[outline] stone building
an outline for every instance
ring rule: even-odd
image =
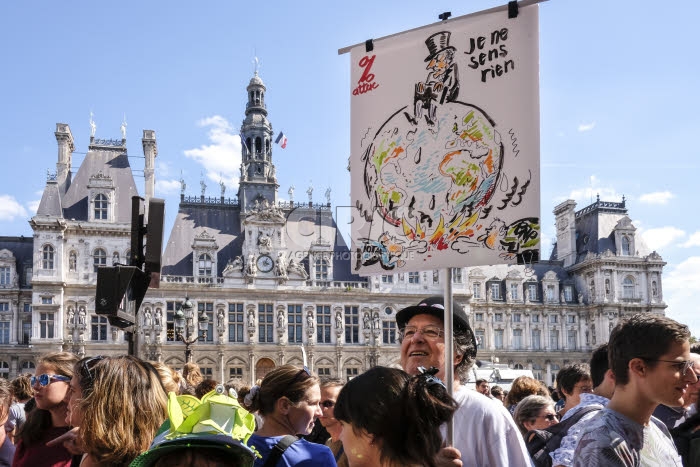
[[[220,380],[239,378],[251,383],[281,363],[302,364],[302,346],[311,369],[321,375],[353,377],[373,365],[397,365],[399,353],[395,315],[400,308],[416,303],[421,297],[443,293],[439,271],[405,272],[363,278],[352,274],[350,251],[338,231],[331,209],[329,192],[324,203],[315,202],[311,186],[306,192],[308,199],[295,200],[293,188],[288,190],[289,201],[280,201],[273,154],[273,128],[267,117],[265,85],[256,72],[247,87],[247,101],[240,131],[243,143],[238,192],[233,198],[225,197],[226,186],[220,185],[220,196],[207,196],[206,184],[201,180],[199,195],[188,196],[184,179],[176,221],[165,242],[159,289],[149,289],[136,318],[137,353],[144,358],[161,361],[179,368],[185,361],[185,346],[176,333],[177,314],[192,308],[191,335],[196,333],[199,319],[208,318],[206,337],[191,345],[194,360],[208,376]],[[556,205],[557,244],[549,260],[530,265],[453,268],[453,298],[467,310],[479,344],[479,359],[532,369],[536,376],[551,384],[558,369],[569,362],[587,361],[591,348],[606,341],[612,325],[623,316],[639,311],[664,314],[661,275],[664,263],[657,253],[647,251],[632,225],[623,199],[620,203],[598,201],[576,212],[573,200]],[[70,170],[74,142],[69,126],[59,122],[55,133],[58,145],[57,171],[49,176],[37,213],[30,221],[34,239],[0,237],[0,375],[8,377],[34,369],[38,354],[62,349],[84,355],[125,353],[127,347],[123,331],[110,326],[106,318],[95,314],[95,286],[98,266],[129,263],[131,197],[138,193],[127,154],[126,134],[117,140],[90,139],[89,149],[74,178]],[[154,194],[157,147],[154,130],[142,131],[146,203]]]

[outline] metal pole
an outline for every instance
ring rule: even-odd
[[[444,317],[445,339],[445,382],[447,390],[450,395],[454,395],[454,353],[453,320],[452,273],[452,269],[448,267],[444,271],[445,282],[444,285],[444,302],[445,310]],[[447,446],[454,446],[454,421],[451,419],[447,426]]]

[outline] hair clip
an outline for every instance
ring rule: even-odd
[[[441,386],[446,389],[445,385],[436,375],[439,371],[439,369],[435,367],[431,367],[427,369],[421,366],[417,369],[420,373],[420,374],[425,380],[428,387],[437,384]]]

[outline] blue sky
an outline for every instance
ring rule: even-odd
[[[124,115],[128,125],[127,144],[133,169],[142,169],[141,130],[155,129],[158,143],[156,195],[166,199],[167,237],[176,212],[181,172],[186,182],[188,195],[200,195],[200,179],[206,180],[208,196],[219,196],[219,179],[227,184],[226,196],[235,194],[241,147],[236,133],[244,116],[245,88],[253,73],[253,57],[260,58],[260,74],[268,89],[266,100],[273,129],[289,136],[288,148],[273,147],[281,198],[292,184],[298,200],[312,183],[315,201],[323,202],[325,189],[330,186],[334,206],[348,205],[350,181],[346,167],[350,150],[349,55],[337,55],[340,48],[434,22],[444,10],[459,16],[506,3],[487,0],[464,2],[433,1],[329,2],[133,1],[115,2],[3,2],[0,8],[0,56],[5,72],[0,75],[0,133],[3,167],[0,177],[0,235],[32,235],[28,221],[34,213],[46,180],[46,170],[55,171],[57,148],[54,134],[56,122],[69,123],[75,140],[74,174],[88,146],[90,111],[94,113],[98,138],[119,138]],[[552,207],[569,197],[577,201],[579,210],[596,198],[619,202],[624,194],[631,218],[646,243],[667,261],[662,285],[669,316],[689,325],[695,336],[700,334],[700,225],[696,219],[700,149],[693,136],[700,129],[696,21],[700,14],[700,3],[688,0],[673,2],[673,9],[652,1],[554,0],[540,4],[540,71],[543,256],[549,256],[554,229]]]

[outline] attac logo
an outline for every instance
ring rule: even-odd
[[[375,89],[380,85],[376,82],[374,82],[375,76],[370,70],[373,64],[376,54],[370,57],[366,56],[359,61],[359,66],[364,69],[362,75],[358,81],[358,86],[353,90],[352,94],[356,96],[362,94],[366,93]]]

